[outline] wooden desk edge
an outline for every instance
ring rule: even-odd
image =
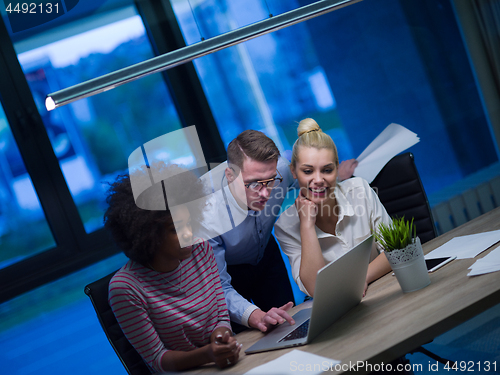
[[[387,348],[367,358],[359,358],[369,364],[388,363],[409,353],[420,346],[429,342],[438,336],[461,324],[497,304],[500,299],[500,289],[497,289],[457,312],[401,341],[393,343]],[[261,364],[265,363],[286,353],[294,348],[280,350],[280,355],[262,353],[257,354],[255,358],[247,357],[243,351],[253,344],[260,337],[260,333],[255,331],[246,331],[236,336],[241,338],[244,345],[240,358],[240,362],[234,367],[218,371],[214,365],[193,370],[188,373],[202,373],[213,372],[229,374],[243,373]],[[428,242],[424,246],[425,254],[455,237],[465,235],[500,229],[500,207]],[[348,356],[342,360],[344,364],[353,359]],[[302,305],[294,307],[294,313],[300,310]],[[249,364],[249,360],[259,362],[254,366]],[[332,374],[348,372],[350,371],[332,371]],[[359,374],[368,373],[362,370],[355,373]],[[276,353],[276,351],[266,353]]]

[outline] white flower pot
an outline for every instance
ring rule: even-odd
[[[415,241],[403,249],[397,249],[389,252],[385,252],[387,258],[404,293],[416,291],[430,285],[430,279],[426,265],[420,239],[417,237]]]

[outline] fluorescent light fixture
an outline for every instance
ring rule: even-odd
[[[56,108],[56,104],[52,98],[53,97],[47,96],[45,104],[48,111],[50,111]]]
[[[51,110],[72,102],[103,92],[145,76],[171,68],[223,49],[310,19],[362,0],[321,0],[316,2],[264,20],[179,49],[113,72],[47,95],[46,102],[47,110]]]

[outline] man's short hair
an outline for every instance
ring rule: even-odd
[[[241,169],[243,168],[243,164],[245,157],[246,157],[259,162],[278,161],[280,153],[274,142],[262,132],[255,130],[246,130],[241,133],[228,145],[227,152],[228,163],[236,165]]]

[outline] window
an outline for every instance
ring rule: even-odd
[[[0,302],[8,299],[106,258],[120,251],[113,244],[109,235],[102,228],[107,186],[117,175],[128,171],[128,158],[133,151],[152,140],[183,127],[164,77],[158,73],[96,96],[47,112],[44,106],[45,96],[50,93],[153,57],[153,48],[142,20],[131,1],[111,1],[96,4],[80,3],[70,11],[54,20],[26,30],[13,31],[6,16],[2,10],[0,68],[4,79],[0,83],[0,98],[5,110],[0,117],[0,137],[3,147],[0,153],[1,169],[8,171],[0,179],[0,197],[2,213],[0,228],[2,251],[0,258]],[[190,161],[191,148],[185,139],[178,138],[177,145],[181,152],[176,156]],[[3,212],[15,219],[5,222]],[[6,118],[10,121],[13,130],[11,136]],[[10,39],[12,44],[2,42]]]
[[[52,146],[88,233],[101,227],[107,182],[111,182],[119,174],[127,171],[127,160],[132,151],[147,141],[180,128],[181,124],[172,100],[161,75],[152,75],[99,95],[78,101],[49,112],[45,108],[44,101],[47,94],[126,67],[153,57],[152,47],[148,41],[143,22],[131,6],[118,14],[121,19],[115,20],[106,17],[101,21],[104,25],[76,33],[73,28],[86,29],[82,23],[70,24],[63,34],[72,36],[39,46],[40,35],[15,44],[19,60],[50,138]]]
[[[54,246],[55,242],[29,175],[26,169],[16,144],[2,106],[0,106],[0,243],[2,251],[0,253],[0,269],[22,260]]]
[[[226,145],[241,131],[252,128],[266,132],[288,156],[296,136],[297,122],[306,117],[315,118],[325,132],[329,133],[337,144],[341,160],[357,157],[368,144],[391,122],[402,124],[419,135],[421,142],[412,148],[427,193],[431,194],[498,160],[491,136],[450,2],[382,0],[375,2],[360,2],[316,18],[195,60],[195,65],[221,134]],[[201,36],[210,37],[267,17],[267,1],[248,2],[223,1],[211,6],[202,1],[190,9],[175,1],[174,9],[188,45],[199,41]],[[303,0],[271,2],[272,13],[277,14],[307,4]]]

